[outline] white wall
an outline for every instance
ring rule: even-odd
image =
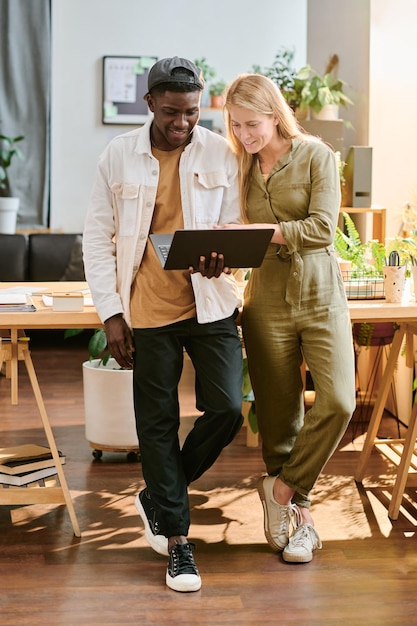
[[[345,91],[354,102],[354,106],[341,107],[339,112],[345,121],[350,122],[352,128],[345,124],[344,133],[345,158],[350,145],[368,146],[368,139],[369,129],[368,124],[370,79],[369,74],[370,8],[370,0],[308,0],[307,38],[307,58],[312,67],[320,73],[324,72],[326,66],[332,54],[338,54],[339,62],[336,72],[338,77],[347,83]]]
[[[371,21],[370,70],[372,78],[370,97],[370,142],[373,147],[373,193],[377,194],[380,203],[387,207],[387,236],[396,236],[402,227],[401,209],[405,202],[412,201],[417,202],[417,118],[416,113],[417,91],[417,39],[416,35],[417,13],[417,3],[413,0],[371,0]],[[412,404],[410,393],[414,376],[411,369],[406,368],[403,356],[399,361],[395,375],[398,415],[401,421],[407,424]]]
[[[217,71],[218,77],[230,82],[239,73],[251,70],[254,63],[264,66],[272,63],[276,53],[281,46],[295,47],[295,67],[301,67],[306,61],[306,36],[307,0],[264,0],[261,6],[257,6],[250,0],[214,0],[191,3],[187,0],[148,0],[52,0],[52,65],[51,228],[69,232],[81,232],[98,155],[113,135],[130,130],[130,126],[101,125],[101,85],[102,57],[106,55],[147,55],[161,57],[177,55],[194,59],[204,57]]]
[[[405,202],[412,201],[417,202],[417,118],[416,114],[417,92],[417,39],[416,35],[417,13],[417,2],[413,0],[371,0],[370,74],[371,78],[369,120],[369,142],[373,147],[373,198],[388,209],[387,230],[388,237],[397,235],[402,224],[401,209]]]
[[[101,121],[101,56],[113,54],[171,56],[175,54],[196,58],[205,56],[226,81],[256,64],[265,65],[271,63],[277,50],[283,45],[296,47],[296,67],[303,65],[307,57],[307,25],[309,29],[308,60],[320,66],[336,46],[342,50],[340,76],[351,83],[362,103],[350,112],[354,118],[369,98],[369,120],[365,113],[353,122],[359,137],[358,145],[370,144],[373,148],[373,203],[388,207],[387,234],[394,236],[401,226],[401,208],[407,200],[417,200],[416,158],[414,154],[417,136],[415,105],[417,101],[417,39],[415,35],[417,4],[414,0],[370,0],[371,9],[370,28],[367,15],[361,13],[361,0],[352,0],[347,7],[343,0],[265,0],[261,10],[255,10],[252,0],[213,0],[190,7],[188,0],[155,0],[148,2],[139,0],[52,0],[52,153],[51,176],[51,227],[69,232],[81,231],[97,157],[112,135],[131,129],[125,126],[102,126]],[[358,41],[363,42],[369,27],[370,51],[358,56]],[[325,8],[334,15],[326,19]]]

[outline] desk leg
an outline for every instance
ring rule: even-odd
[[[400,463],[398,467],[397,475],[388,512],[389,517],[393,520],[397,519],[407,479],[410,466],[411,458],[414,452],[417,435],[417,404],[414,402],[406,437],[404,441],[402,454]]]
[[[11,405],[18,405],[18,333],[17,329],[11,329],[11,356],[10,360],[11,398]]]
[[[399,329],[395,333],[387,362],[370,421],[367,433],[355,475],[356,482],[362,482],[366,469],[374,444],[383,413],[393,377],[398,357],[400,353],[402,343],[407,328],[407,324],[401,324]]]
[[[62,492],[69,514],[72,524],[75,536],[80,537],[81,535],[77,519],[61,462],[47,414],[32,361],[29,350],[26,346],[23,350],[24,359],[41,418],[46,436],[55,464],[61,487]],[[44,487],[45,491],[52,488]]]

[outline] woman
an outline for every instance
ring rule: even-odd
[[[240,192],[245,221],[260,228],[274,226],[275,231],[261,267],[252,271],[245,293],[242,325],[263,448],[263,455],[268,476],[259,479],[258,488],[264,510],[266,539],[274,549],[283,552],[283,560],[290,562],[310,562],[315,549],[322,548],[311,514],[309,494],[321,471],[341,440],[355,407],[355,383],[352,333],[344,287],[332,244],[340,208],[340,183],[336,159],[332,150],[318,139],[302,133],[291,110],[274,83],[262,75],[246,74],[238,77],[228,88],[225,109],[228,138],[240,164]],[[314,382],[315,400],[311,409],[304,415],[303,383],[300,368],[304,357]]]

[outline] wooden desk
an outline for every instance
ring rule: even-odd
[[[33,292],[32,298],[37,310],[33,312],[16,312],[0,313],[0,330],[9,331],[10,335],[6,341],[2,340],[0,344],[0,366],[6,359],[10,364],[11,392],[11,404],[18,404],[18,360],[24,360],[37,404],[45,433],[55,464],[60,486],[50,487],[42,487],[38,489],[26,489],[19,487],[0,488],[0,505],[13,505],[43,503],[66,504],[75,534],[78,538],[81,534],[63,469],[38,382],[31,357],[27,341],[18,333],[28,329],[87,328],[95,328],[102,325],[94,307],[84,307],[83,311],[77,312],[56,312],[43,304],[41,293],[78,291],[88,288],[87,283],[64,282],[48,283],[0,283],[0,290],[26,286],[32,289],[43,287],[43,292]]]
[[[401,349],[405,337],[406,339],[405,358],[407,367],[414,368],[413,336],[417,333],[417,303],[413,302],[409,304],[390,304],[383,301],[370,301],[350,302],[349,307],[352,321],[375,323],[383,321],[391,321],[399,323],[399,330],[395,333],[371,417],[355,476],[355,481],[362,482],[371,453],[374,445],[384,443],[376,438],[377,434]],[[417,435],[417,404],[413,405],[406,439],[402,441],[403,449],[388,513],[391,519],[397,519],[407,477],[408,470]]]

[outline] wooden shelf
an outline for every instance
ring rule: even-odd
[[[376,239],[385,244],[386,232],[386,208],[376,205],[369,207],[340,207],[340,213],[346,212],[351,215],[356,215],[365,217],[368,216],[372,216],[372,223],[370,236],[361,232],[361,228],[358,229],[360,233],[362,241],[369,239]],[[343,227],[342,216],[340,219],[340,227]]]

